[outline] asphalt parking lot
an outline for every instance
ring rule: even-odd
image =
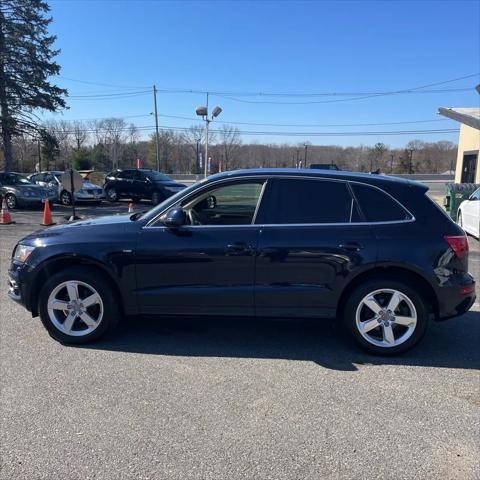
[[[0,308],[1,412],[0,479],[212,479],[480,479],[480,308],[478,300],[472,311],[458,319],[431,325],[425,340],[413,351],[393,359],[369,356],[344,343],[333,321],[169,320],[129,319],[109,339],[84,347],[65,347],[50,339],[40,322],[7,298],[6,271],[14,244],[24,235],[39,227],[42,211],[13,211],[15,225],[0,227]],[[77,208],[81,216],[127,212],[127,202],[119,204]],[[470,266],[475,277],[480,279],[480,250],[478,241],[470,237]],[[62,222],[69,211],[62,207],[54,207],[54,221]]]

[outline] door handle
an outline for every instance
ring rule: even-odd
[[[350,242],[343,244],[339,244],[338,247],[344,250],[353,251],[358,251],[364,248],[363,245],[357,242]]]
[[[227,255],[236,255],[249,254],[252,252],[253,248],[252,246],[244,242],[238,242],[236,243],[227,245],[225,250]]]

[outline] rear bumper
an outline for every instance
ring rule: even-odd
[[[439,288],[438,297],[438,303],[439,307],[437,319],[440,321],[459,316],[467,312],[473,305],[476,299],[476,285],[474,279],[469,273],[460,277],[457,284],[453,285],[443,286]]]

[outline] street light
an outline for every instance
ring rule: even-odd
[[[218,106],[215,107],[212,112],[211,118],[208,118],[208,107],[202,106],[196,107],[196,115],[201,116],[205,123],[205,156],[204,163],[205,161],[204,169],[204,173],[205,179],[208,175],[208,153],[209,127],[209,123],[213,121],[213,119],[219,116],[222,111],[222,109]]]

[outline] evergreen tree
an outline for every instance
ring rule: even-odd
[[[48,34],[48,26],[52,20],[48,15],[49,7],[44,0],[0,0],[0,93],[2,150],[5,158],[5,170],[12,170],[12,136],[38,131],[33,112],[36,108],[51,111],[55,111],[66,106],[63,96],[68,92],[52,84],[48,78],[59,73],[60,67],[53,59],[60,52],[52,47],[56,37]]]

